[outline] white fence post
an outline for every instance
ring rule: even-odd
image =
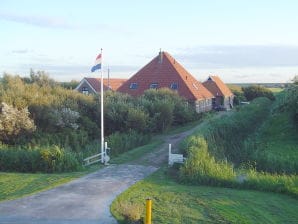
[[[183,154],[172,154],[171,149],[171,144],[169,144],[169,152],[168,165],[171,166],[175,163],[184,163],[184,159]]]

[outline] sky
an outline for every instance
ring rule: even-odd
[[[0,0],[0,73],[17,74],[21,76],[29,76],[30,67],[35,71],[42,70],[48,73],[50,77],[58,81],[80,80],[85,77],[99,77],[100,73],[91,73],[90,70],[101,48],[103,49],[103,71],[105,77],[109,66],[111,78],[129,78],[156,56],[160,50],[168,52],[194,76],[200,81],[206,80],[209,75],[219,75],[224,82],[232,83],[273,82],[289,82],[298,72],[298,1],[294,0],[155,0],[147,1],[143,0],[109,1],[75,0]]]

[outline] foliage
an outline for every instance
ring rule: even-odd
[[[289,196],[248,190],[241,190],[213,187],[181,185],[168,177],[166,169],[165,168],[158,171],[149,177],[137,183],[117,197],[113,202],[111,206],[111,211],[119,223],[125,223],[125,214],[120,209],[120,205],[128,202],[145,208],[145,199],[149,197],[152,199],[153,207],[152,223],[170,223],[174,224],[187,223],[246,223],[295,223],[298,218],[297,210],[298,208],[297,199],[291,198]]]
[[[229,89],[231,90],[234,95],[233,101],[233,105],[240,105],[241,102],[246,101],[247,101],[246,96],[245,98],[244,93],[241,87],[236,85],[228,85]]]
[[[259,98],[254,100],[251,104],[243,106],[238,110],[229,115],[224,116],[210,121],[210,124],[203,134],[208,144],[209,150],[216,158],[224,160],[226,158],[230,161],[238,165],[243,162],[246,162],[248,158],[248,152],[244,150],[244,140],[249,137],[252,133],[258,129],[267,116],[269,112],[271,102],[266,98]]]
[[[187,150],[188,157],[185,163],[180,170],[180,180],[183,182],[192,183],[196,183],[212,185],[221,185],[225,186],[233,182],[235,178],[235,174],[231,165],[226,162],[216,162],[214,158],[208,152],[208,146],[204,138],[200,136],[192,136],[189,140]]]
[[[76,171],[79,167],[79,163],[77,159],[73,153],[65,151],[57,146],[50,147],[38,147],[30,149],[15,148],[7,147],[2,147],[0,150],[0,170],[5,171],[28,172],[45,172],[50,173],[55,172]]]
[[[298,170],[298,147],[297,128],[295,128],[295,122],[293,122],[293,111],[292,106],[293,102],[291,97],[289,97],[288,89],[276,95],[276,100],[272,106],[271,112],[258,131],[245,141],[245,151],[249,152],[251,160],[256,162],[256,166],[257,170],[267,171],[265,172],[290,173],[295,174]],[[291,94],[294,99],[296,94]]]
[[[178,125],[186,123],[194,120],[198,118],[198,116],[192,106],[188,104],[188,102],[179,96],[178,93],[167,88],[156,89],[158,90],[152,89],[146,90],[139,100],[139,104],[142,105],[149,115],[150,123],[150,131],[158,132],[162,132],[168,129],[173,125]]]
[[[21,148],[29,152],[31,148],[40,147],[44,148],[56,146],[64,150],[71,152],[75,152],[80,159],[83,155],[87,154],[84,150],[90,143],[99,138],[101,121],[99,94],[91,97],[69,89],[62,84],[57,83],[48,76],[45,72],[41,71],[34,72],[31,68],[30,77],[24,78],[5,74],[0,83],[0,102],[4,102],[12,107],[19,117],[18,119],[1,119],[2,124],[8,126],[18,125],[14,128],[6,129],[9,133],[2,132],[2,136],[1,141],[10,144],[12,149]],[[117,154],[147,143],[150,138],[146,133],[158,132],[162,132],[168,129],[174,125],[179,125],[198,119],[193,107],[188,105],[188,103],[175,92],[168,89],[159,90],[149,91],[139,98],[134,98],[126,94],[110,91],[106,91],[104,95],[104,118],[105,128],[104,132],[108,140],[113,153]],[[25,118],[27,118],[26,128],[29,127],[29,120],[33,123],[33,128],[29,129],[25,129]],[[20,122],[23,122],[23,130]],[[28,135],[33,131],[32,135]],[[21,114],[24,118],[21,119]]]
[[[250,101],[258,97],[266,97],[271,100],[274,100],[275,98],[271,90],[262,86],[256,85],[251,85],[253,86],[244,87],[242,88],[244,95],[248,101]]]
[[[117,211],[125,218],[125,222],[130,223],[134,223],[141,220],[141,218],[144,213],[144,206],[136,203],[126,202],[123,201],[118,204],[117,205]]]
[[[13,107],[6,104],[6,103],[2,102],[0,106],[0,140],[4,142],[9,143],[13,142],[15,138],[26,135],[33,132],[36,128],[36,125],[35,127],[34,122],[29,116],[30,114],[27,108],[19,109]]]
[[[116,132],[107,137],[107,141],[109,144],[110,149],[111,147],[111,155],[118,155],[122,153],[132,149],[139,146],[147,144],[150,141],[151,137],[147,135],[144,135],[135,131],[131,130],[126,133],[125,133]]]

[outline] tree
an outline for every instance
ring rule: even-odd
[[[14,142],[15,138],[31,133],[36,129],[34,122],[29,116],[30,114],[27,108],[21,109],[19,110],[2,102],[0,108],[0,140],[4,142],[8,142],[9,143]]]
[[[250,101],[258,97],[266,97],[271,100],[275,100],[275,98],[271,90],[268,89],[262,86],[254,85],[246,87],[244,87],[242,88],[244,95],[246,98],[246,99]]]

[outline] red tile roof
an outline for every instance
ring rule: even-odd
[[[158,56],[156,57],[129,79],[117,90],[134,96],[138,96],[144,93],[144,91],[150,88],[150,84],[154,83],[158,83],[158,88],[162,88],[164,87],[171,88],[171,84],[176,83],[178,86],[177,90],[180,96],[193,101],[203,99],[210,99],[214,96],[181,65],[169,54],[166,52],[160,52]],[[137,89],[131,89],[130,86],[132,83],[137,83]]]
[[[223,82],[218,76],[211,76],[206,80],[208,81],[203,82],[203,85],[215,96],[229,96],[233,95],[233,94],[229,88]]]
[[[104,84],[104,90],[107,90],[108,88],[108,83],[111,89],[115,91],[124,83],[125,83],[127,79],[120,79],[110,78],[108,82],[108,79],[104,79],[103,86]],[[98,92],[100,92],[100,85],[101,79],[99,78],[85,78],[92,87]]]

